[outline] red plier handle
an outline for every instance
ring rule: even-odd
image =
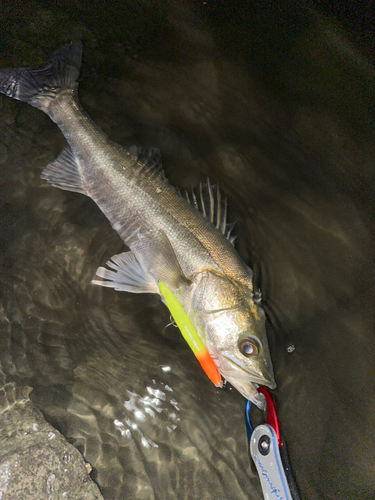
[[[266,424],[270,425],[274,430],[277,437],[278,443],[279,448],[282,443],[280,435],[279,424],[276,411],[275,405],[272,397],[268,391],[265,387],[259,387],[258,392],[264,395],[266,402],[266,409],[267,413],[266,420]]]
[[[251,456],[254,461],[257,468],[265,498],[271,498],[270,496],[278,484],[278,491],[283,491],[283,499],[292,500],[299,500],[299,491],[294,479],[287,454],[285,443],[281,437],[277,415],[273,398],[266,388],[260,386],[257,391],[265,396],[266,404],[266,425],[263,424],[259,425],[254,429],[250,419],[250,414],[251,402],[247,400],[245,408],[245,419],[247,434]]]

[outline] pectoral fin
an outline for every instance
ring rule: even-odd
[[[113,256],[106,264],[110,269],[99,267],[95,274],[103,280],[92,280],[93,284],[109,287],[119,291],[125,291],[133,293],[160,293],[158,285],[159,281],[163,282],[171,289],[177,289],[184,285],[190,285],[182,270],[172,246],[165,232],[161,231],[156,239],[150,243],[148,242],[142,252],[147,260],[147,270],[142,263],[142,259],[138,258],[135,252],[126,252]]]
[[[145,271],[134,252],[126,252],[113,256],[106,264],[111,270],[100,266],[95,274],[104,280],[92,280],[92,284],[113,288],[118,291],[125,291],[133,293],[160,293],[157,283],[147,271]]]
[[[161,230],[158,235],[158,237],[149,244],[148,252],[148,259],[147,266],[150,273],[158,282],[160,281],[167,285],[168,289],[176,289],[184,285],[189,285],[189,281],[186,277],[180,265],[171,243],[165,232]]]

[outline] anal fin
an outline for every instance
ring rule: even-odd
[[[86,195],[88,194],[83,185],[83,181],[79,171],[79,163],[69,147],[66,147],[61,153],[56,160],[48,165],[41,174],[41,178],[45,180],[52,185],[61,189],[69,191],[78,192]]]
[[[113,288],[118,291],[125,291],[133,293],[160,293],[158,286],[154,279],[145,271],[134,253],[129,251],[113,256],[106,264],[110,269],[99,267],[95,274],[104,280],[92,280],[92,284]]]

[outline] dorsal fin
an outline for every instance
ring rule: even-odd
[[[192,187],[191,196],[186,190],[185,192],[187,201],[201,212],[206,219],[210,220],[221,233],[234,245],[235,236],[231,236],[231,233],[234,227],[235,223],[227,223],[227,199],[221,197],[221,195],[218,184],[211,184],[208,177],[206,183],[200,183],[198,196],[196,195],[194,190]]]
[[[133,145],[128,148],[127,149],[131,155],[135,156],[138,160],[138,162],[144,166],[150,171],[166,180],[164,171],[162,165],[160,150],[156,148],[148,147],[142,147]]]

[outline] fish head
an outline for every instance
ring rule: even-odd
[[[262,308],[253,301],[252,291],[241,283],[213,271],[204,271],[194,277],[194,291],[190,299],[190,317],[193,324],[211,356],[215,362],[221,375],[228,381],[245,397],[261,408],[265,407],[264,396],[257,391],[258,385],[264,385],[272,389],[276,387],[266,334],[265,321],[265,314]]]

